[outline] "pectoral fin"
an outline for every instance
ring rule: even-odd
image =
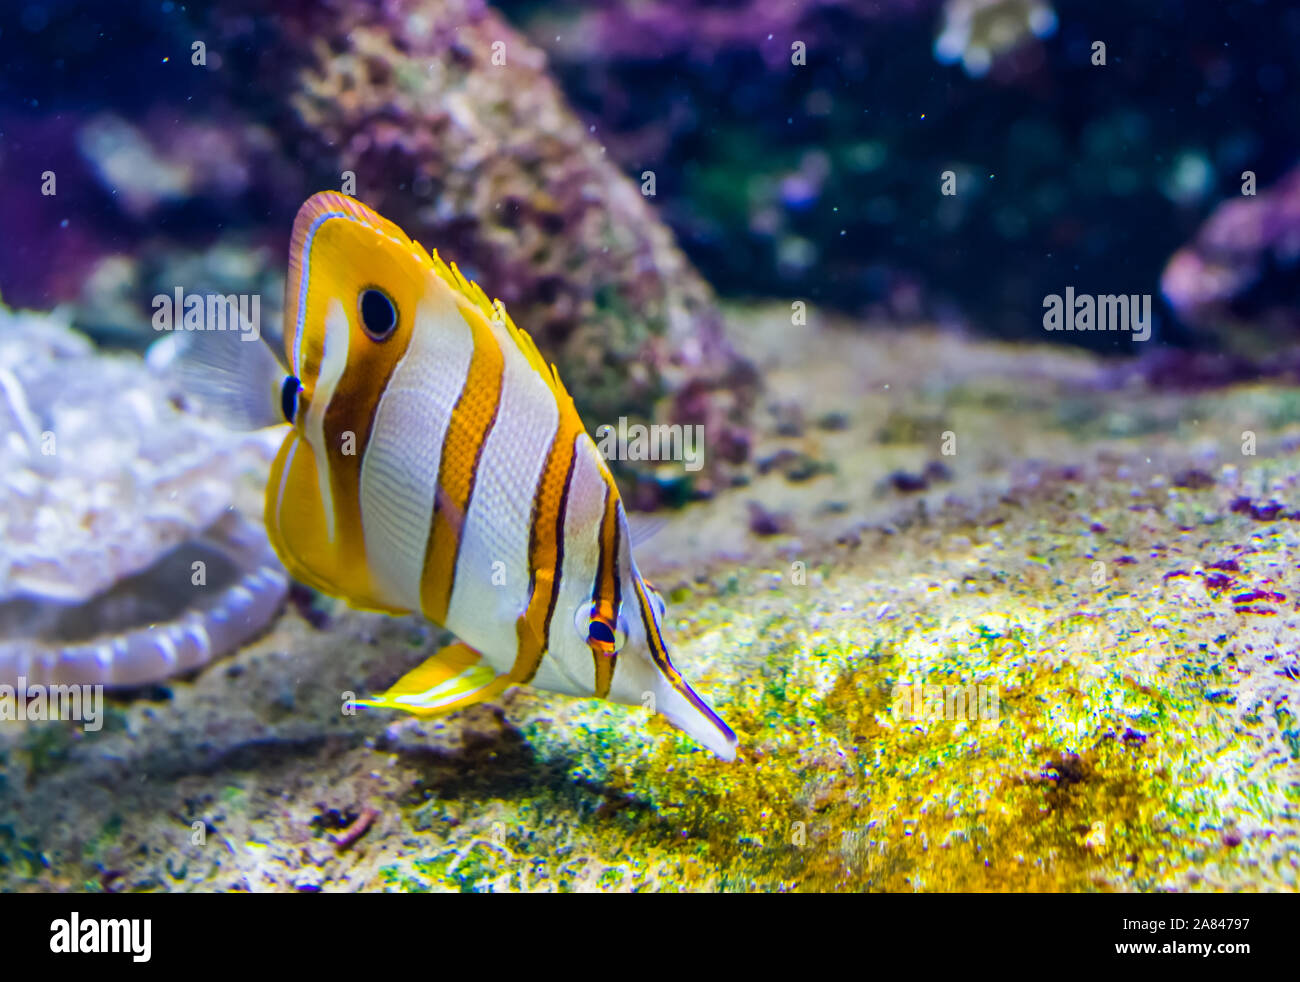
[[[499,675],[484,661],[479,653],[463,643],[458,642],[444,648],[400,679],[383,694],[367,699],[358,700],[358,706],[399,709],[421,717],[429,717],[446,714],[478,702],[490,700],[505,690],[511,684],[506,674]]]
[[[309,443],[297,430],[292,430],[283,443],[272,466],[264,512],[268,536],[282,562],[296,580],[330,596],[343,597],[352,607],[395,613],[408,612],[384,602],[371,581],[358,523],[336,523],[336,506],[341,499],[333,494],[333,479]]]

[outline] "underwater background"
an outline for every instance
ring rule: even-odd
[[[1300,10],[1281,2],[1017,0],[658,0],[580,3],[363,0],[70,3],[14,0],[0,12],[0,883],[4,891],[1296,890],[1300,861],[1300,566]],[[424,619],[358,611],[291,581],[266,543],[261,499],[275,442],[196,406],[154,317],[158,296],[256,296],[265,333],[279,333],[290,228],[301,202],[321,189],[346,190],[461,266],[554,360],[590,432],[622,422],[703,427],[702,467],[679,460],[610,460],[625,499],[650,529],[636,560],[665,596],[674,661],[740,736],[739,761],[722,762],[643,710],[514,687],[497,700],[435,721],[339,710],[344,694],[379,692],[451,639]],[[3,691],[40,660],[61,659],[109,690],[98,721],[29,719]],[[172,630],[183,672],[121,675],[92,656],[101,644],[140,645]]]

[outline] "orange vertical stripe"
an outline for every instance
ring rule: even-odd
[[[571,404],[560,406],[560,420],[534,499],[529,546],[530,598],[528,606],[517,627],[518,644],[515,662],[510,675],[512,681],[527,683],[534,677],[549,646],[550,630],[562,574],[564,551],[564,529],[568,498],[575,466],[575,440],[583,431],[581,422]]]
[[[454,408],[442,449],[433,521],[430,529],[421,582],[421,604],[424,615],[440,625],[445,623],[453,588],[462,528],[473,489],[481,452],[496,417],[501,400],[504,368],[504,354],[490,326],[478,311],[460,305],[461,312],[470,326],[474,341],[474,350],[465,384]]]
[[[621,584],[618,571],[619,529],[618,520],[618,492],[607,472],[602,467],[602,475],[606,482],[605,508],[599,536],[599,549],[597,570],[593,590],[594,616],[606,622],[617,631],[617,620],[621,599]],[[595,675],[595,696],[607,698],[611,686],[617,659],[617,651],[604,652],[592,646]]]

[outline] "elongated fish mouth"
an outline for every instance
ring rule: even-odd
[[[724,761],[731,762],[736,759],[738,740],[734,733],[720,720],[716,720],[716,726],[700,727],[666,712],[664,716],[673,725],[698,742]]]
[[[638,577],[633,580],[651,661],[657,671],[657,677],[662,686],[661,691],[656,694],[656,711],[662,713],[669,722],[725,760],[731,761],[735,759],[738,740],[734,732],[695,691],[673,665],[657,623],[651,613],[643,581]]]
[[[139,574],[118,581],[110,589],[83,603],[62,603],[43,598],[15,597],[0,604],[0,655],[0,685],[102,685],[121,689],[149,685],[198,668],[242,645],[267,627],[281,608],[288,590],[288,578],[261,531],[231,511],[201,536],[176,546]],[[202,576],[197,576],[195,563],[202,563]]]
[[[668,699],[660,699],[655,708],[674,726],[725,761],[734,761],[737,753],[738,738],[731,729],[687,683],[683,683],[689,695],[684,695],[674,686]]]

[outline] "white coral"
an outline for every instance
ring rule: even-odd
[[[151,564],[165,552],[212,525],[230,505],[240,475],[266,466],[269,445],[264,435],[234,433],[179,410],[169,399],[169,385],[134,354],[102,354],[59,313],[12,312],[0,305],[0,602],[20,595],[82,603]]]

